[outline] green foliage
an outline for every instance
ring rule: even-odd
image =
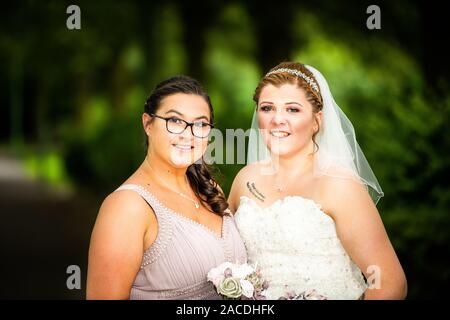
[[[36,152],[36,150],[28,150],[26,155],[23,160],[25,169],[29,176],[36,180],[44,181],[52,185],[70,187],[69,178],[66,173],[65,164],[61,154],[54,150],[43,152]]]
[[[260,75],[257,65],[254,60],[255,47],[253,30],[247,14],[241,6],[234,4],[226,7],[219,18],[217,26],[209,30],[207,38],[207,52],[205,60],[206,70],[206,86],[213,102],[216,117],[215,124],[217,128],[221,129],[225,137],[225,130],[241,128],[245,130],[251,127],[251,119],[255,105],[253,101],[252,96]],[[219,180],[225,193],[229,192],[233,178],[243,165],[235,164],[216,165],[220,170]],[[234,153],[236,162],[237,146],[234,142]],[[226,159],[226,150],[224,150],[224,162]],[[233,141],[227,141],[230,145]]]

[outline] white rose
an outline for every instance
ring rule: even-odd
[[[250,266],[247,264],[242,264],[244,265],[236,266],[233,270],[233,276],[238,278],[243,279],[253,272],[254,272],[254,269]]]
[[[253,297],[254,289],[253,285],[247,280],[242,279],[241,278],[240,283],[242,290],[242,294],[248,298],[252,298]]]
[[[207,280],[211,282],[217,287],[219,283],[223,280],[224,276],[223,272],[218,268],[214,268],[210,270],[207,275]]]
[[[213,283],[215,285],[214,286],[218,287],[219,283],[224,279],[224,272],[227,268],[231,268],[234,266],[229,262],[225,262],[223,263],[217,267],[210,270],[207,275],[207,280]]]
[[[219,268],[222,274],[223,274],[226,269],[229,268],[233,270],[234,266],[232,263],[227,261],[228,262],[225,262],[218,266],[217,268]]]

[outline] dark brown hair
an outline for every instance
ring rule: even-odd
[[[253,100],[258,104],[260,95],[263,88],[268,85],[279,87],[285,84],[296,84],[299,88],[304,90],[307,99],[311,104],[313,108],[313,113],[317,113],[323,109],[323,101],[320,92],[315,91],[308,82],[307,82],[302,78],[286,72],[277,72],[264,76],[259,83],[253,96]],[[301,72],[312,79],[317,85],[317,81],[311,71],[307,69],[304,64],[292,62],[282,62],[271,69],[268,73],[283,68],[296,70]],[[320,127],[318,122],[319,130],[316,131],[312,137],[313,142],[316,148],[319,148],[315,140],[316,135],[320,132]]]
[[[206,164],[202,159],[201,163],[194,163],[189,166],[186,173],[189,183],[197,197],[205,204],[209,206],[214,213],[221,215],[228,208],[228,204],[223,193],[219,188],[217,183],[212,174],[212,167]],[[144,106],[144,112],[148,114],[155,114],[164,98],[177,93],[192,94],[200,96],[207,102],[210,112],[211,123],[214,123],[214,119],[213,108],[209,96],[197,80],[187,76],[179,75],[170,78],[159,83],[155,88],[147,100]],[[148,140],[147,145],[148,148]]]

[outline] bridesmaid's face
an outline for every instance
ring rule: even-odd
[[[149,139],[149,153],[153,153],[168,162],[175,167],[179,168],[183,168],[187,167],[200,159],[205,152],[208,142],[208,137],[202,138],[197,137],[192,134],[191,127],[187,127],[184,131],[178,134],[169,132],[166,127],[166,121],[155,116],[152,121],[147,121],[151,119],[148,115],[144,114],[147,119],[144,119],[145,130]],[[208,104],[203,97],[193,94],[188,94],[178,93],[166,97],[162,100],[160,105],[155,114],[162,117],[173,119],[168,123],[169,129],[175,126],[186,126],[181,120],[185,120],[189,123],[196,122],[210,123],[210,113]]]
[[[312,136],[319,128],[318,123],[320,124],[322,112],[314,113],[312,105],[307,99],[304,90],[298,87],[294,84],[285,84],[279,87],[268,85],[263,88],[260,94],[257,109],[259,127],[265,142],[271,152],[281,157],[285,157],[296,154],[304,149],[311,153],[313,148]]]

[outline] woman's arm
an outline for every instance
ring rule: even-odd
[[[143,251],[143,241],[148,223],[148,214],[149,208],[139,196],[131,191],[122,191],[111,194],[106,198],[101,207],[92,233],[89,252],[86,299],[128,299],[133,282],[140,267]]]
[[[369,283],[369,288],[364,295],[364,299],[405,299],[407,292],[407,284],[405,275],[392,245],[385,230],[383,223],[377,209],[364,186],[358,182],[348,179],[331,179],[334,181],[329,185],[327,202],[330,213],[336,224],[337,233],[346,251],[352,259],[359,267],[364,274]]]

